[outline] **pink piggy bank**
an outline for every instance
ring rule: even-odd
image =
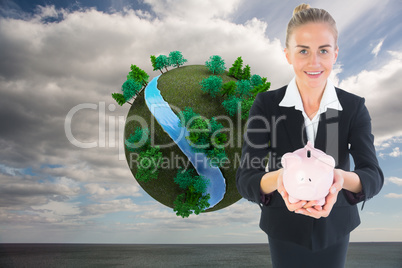
[[[322,205],[325,203],[325,199],[333,182],[335,161],[332,157],[319,150],[314,148],[310,141],[306,146],[291,153],[287,153],[282,157],[281,162],[284,169],[283,172],[283,183],[285,188],[289,195],[289,203],[295,203],[301,200],[311,201],[312,200],[318,200],[317,205]]]

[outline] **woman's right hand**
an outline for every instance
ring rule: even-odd
[[[302,200],[296,203],[290,203],[288,198],[289,196],[283,184],[283,172],[282,170],[278,176],[277,183],[277,190],[281,195],[289,211],[293,212],[297,211],[297,213],[303,214],[304,209],[300,209],[302,208],[307,209],[305,208],[314,207],[317,203],[317,201],[313,201],[307,202],[309,201]]]

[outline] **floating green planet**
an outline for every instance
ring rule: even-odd
[[[165,58],[152,56],[151,60],[155,69],[161,70],[162,74],[148,83],[144,82],[149,77],[135,65],[122,88],[124,94],[114,93],[114,97],[121,105],[135,96],[128,114],[125,127],[125,150],[127,162],[132,173],[140,185],[149,195],[162,204],[174,209],[178,216],[187,217],[192,213],[216,211],[229,206],[241,199],[236,187],[236,171],[240,165],[241,149],[248,112],[257,93],[269,89],[269,82],[257,75],[250,76],[250,68],[248,64],[243,70],[240,56],[227,73],[224,69],[224,63],[218,55],[210,58],[210,64],[183,66],[184,61],[177,63],[176,68],[168,71],[164,62]],[[212,175],[202,170],[216,168],[221,176]],[[218,69],[211,68],[212,63],[218,63]],[[163,102],[165,110],[158,110]],[[157,68],[158,62],[162,62],[161,67]],[[135,88],[135,94],[128,91]],[[192,207],[182,207],[191,203]],[[182,148],[184,144],[191,149]],[[204,160],[198,158],[202,153]],[[176,121],[168,121],[174,117]]]
[[[148,127],[151,131],[150,135],[153,140],[153,145],[167,146],[160,149],[164,157],[163,163],[165,166],[160,167],[157,179],[144,182],[138,181],[142,188],[152,197],[159,202],[169,207],[173,208],[176,197],[184,191],[173,181],[179,168],[188,166],[187,157],[162,128],[152,114],[145,102],[144,94],[140,94],[135,100],[128,113],[125,129],[125,140],[135,131],[137,127]],[[158,88],[165,101],[168,102],[174,112],[184,111],[186,107],[191,107],[194,112],[207,118],[222,116],[228,118],[225,110],[222,104],[225,98],[219,96],[214,98],[202,91],[200,83],[203,79],[208,78],[211,74],[205,66],[197,65],[185,66],[171,70],[161,75],[158,81]],[[235,179],[236,169],[234,165],[235,157],[239,158],[241,153],[242,128],[244,127],[244,119],[239,122],[218,119],[218,122],[222,124],[228,130],[226,133],[228,137],[232,139],[232,147],[230,143],[225,149],[228,159],[226,167],[222,167],[221,171],[226,180],[226,192],[224,198],[216,206],[206,211],[215,211],[226,207],[238,201],[241,197],[236,188]],[[138,163],[134,163],[138,156],[129,151],[126,146],[126,157],[130,168],[134,176],[137,171]],[[225,74],[219,75],[222,79],[223,83],[237,80]],[[239,124],[231,126],[234,122]],[[166,163],[168,159],[171,163]]]

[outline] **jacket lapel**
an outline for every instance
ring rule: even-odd
[[[327,129],[325,125],[326,125],[326,113],[324,113],[320,115],[320,119],[319,121],[317,133],[314,144],[314,147],[325,152],[326,150],[326,149]]]
[[[316,137],[315,144],[315,148],[319,149],[328,154],[332,156],[335,160],[337,166],[339,157],[339,126],[341,111],[336,110],[332,109],[328,109],[325,113],[321,114]]]
[[[307,137],[304,122],[304,118],[301,111],[293,109],[295,107],[280,107],[281,113],[285,116],[284,120],[284,124],[288,138],[293,148],[293,149],[288,151],[293,151],[299,149],[303,147],[307,144]]]
[[[334,157],[336,164],[338,164],[339,152],[339,125],[342,112],[334,109],[328,108],[326,112],[320,115],[320,120],[315,141],[315,148],[319,149]],[[278,95],[276,101],[281,115],[285,116],[284,120],[284,128],[290,144],[289,145],[289,151],[293,151],[304,147],[307,143],[307,136],[304,123],[304,118],[301,111],[296,110],[294,107],[285,107],[279,106],[280,101],[284,98],[286,86],[278,90]],[[338,95],[339,91],[337,90],[338,99],[341,101],[341,96]]]

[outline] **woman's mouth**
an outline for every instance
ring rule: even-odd
[[[307,72],[306,70],[305,72],[309,77],[314,78],[318,78],[323,72],[323,71]]]

